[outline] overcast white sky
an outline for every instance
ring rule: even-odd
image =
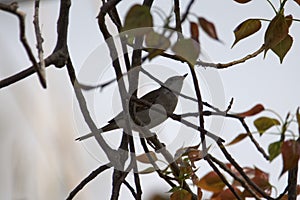
[[[99,166],[101,159],[97,147],[90,140],[83,145],[73,140],[78,136],[87,132],[87,127],[82,125],[82,120],[76,110],[76,104],[67,74],[66,69],[57,69],[50,67],[47,71],[48,90],[41,89],[36,74],[11,86],[0,90],[0,133],[1,137],[0,146],[0,177],[1,175],[0,199],[63,199],[77,183],[91,171]],[[275,110],[284,118],[287,112],[293,113],[300,104],[299,81],[299,59],[300,45],[299,38],[300,32],[299,23],[294,22],[289,33],[294,37],[294,43],[292,48],[281,65],[278,59],[270,50],[264,60],[262,55],[243,64],[224,70],[205,69],[201,68],[197,70],[201,81],[204,99],[215,103],[223,109],[233,96],[234,100],[232,111],[237,112],[246,110],[256,104],[261,103],[267,108]],[[219,37],[224,43],[219,43],[209,39],[202,31],[200,40],[203,60],[214,62],[226,62],[240,58],[258,49],[263,41],[263,34],[267,24],[263,22],[262,30],[250,38],[239,42],[233,49],[229,49],[234,41],[233,29],[241,22],[249,18],[263,18],[270,19],[275,15],[267,1],[255,1],[241,6],[233,1],[228,1],[221,3],[217,0],[207,0],[205,1],[196,1],[192,8],[192,12],[207,19],[215,24]],[[108,62],[105,58],[105,47],[102,36],[98,30],[96,18],[99,8],[98,1],[90,0],[88,1],[73,1],[71,9],[69,36],[70,53],[75,64],[76,69],[83,81],[87,82],[108,80],[112,74],[112,69],[107,69]],[[0,64],[0,80],[24,69],[31,65],[18,39],[18,25],[16,17],[0,11]],[[281,158],[277,158],[271,165],[260,159],[252,144],[245,141],[229,149],[243,166],[254,166],[271,171],[271,182],[279,187],[279,193],[286,178],[277,179],[281,170]],[[55,44],[56,36],[55,28],[58,12],[58,1],[41,2],[41,15],[42,31],[44,40],[45,56],[50,54]],[[92,109],[100,127],[118,111],[111,102],[109,96],[118,99],[114,86],[110,86],[101,93],[97,92],[89,94]],[[77,199],[98,199],[99,195],[107,196],[110,192],[111,181],[109,172],[101,175],[91,183],[79,194]],[[182,74],[189,71],[184,65],[154,60],[156,66],[151,69],[163,81],[171,75],[176,74]],[[157,179],[155,186],[152,182],[156,175],[144,175],[142,181],[145,197],[157,190],[164,193],[170,189],[162,180]],[[236,122],[232,120],[225,120],[220,135],[228,140],[243,131],[242,127]],[[27,13],[27,36],[33,49],[35,44],[31,19],[33,4],[20,4],[20,9]],[[286,14],[293,14],[294,18],[300,19],[299,6],[294,2],[290,0],[287,4]],[[169,13],[171,0],[154,2],[154,9],[161,9]],[[170,146],[176,143],[178,139],[168,133],[160,135]],[[264,147],[271,142],[280,139],[272,135],[262,137],[261,142]],[[118,7],[123,17],[130,6],[126,3],[121,3]],[[199,177],[211,169],[205,165],[201,165],[199,172]],[[194,108],[182,100],[182,105],[177,111]],[[218,129],[213,122],[208,120],[207,126],[212,130]],[[183,90],[188,93],[191,82],[190,76]],[[128,190],[122,190],[121,199],[128,199]],[[168,128],[179,125],[171,122],[164,125]],[[146,89],[154,86],[153,83],[143,83]],[[154,23],[161,23],[156,14]],[[252,128],[253,117],[248,121]],[[195,21],[196,17],[190,16],[190,20]],[[279,1],[272,1],[277,7]],[[161,66],[166,67],[166,71],[162,71]],[[130,1],[132,4],[139,1]],[[88,75],[94,77],[89,79]],[[112,145],[113,141],[109,138]]]

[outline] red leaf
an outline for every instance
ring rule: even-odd
[[[191,38],[198,42],[199,42],[199,32],[198,25],[195,23],[194,22],[190,22],[190,28]]]
[[[264,106],[262,104],[258,104],[256,105],[249,110],[242,113],[236,114],[240,117],[247,117],[255,115],[263,111],[264,110],[265,110]]]
[[[287,140],[289,141],[285,141],[282,145],[281,150],[283,162],[283,167],[282,171],[280,175],[281,176],[287,171],[294,168],[298,163],[300,152],[300,143],[294,140]]]
[[[242,4],[250,2],[252,0],[233,0],[235,1]]]
[[[212,38],[216,40],[220,40],[218,38],[214,24],[209,21],[208,21],[204,18],[203,17],[199,17],[198,20],[199,23],[202,29]]]

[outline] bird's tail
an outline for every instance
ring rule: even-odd
[[[100,134],[104,132],[107,132],[112,130],[117,129],[119,128],[115,122],[115,121],[112,122],[99,129],[94,133],[92,132],[82,136],[75,139],[77,141],[81,141],[87,139],[96,135],[96,134]]]

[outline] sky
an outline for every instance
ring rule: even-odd
[[[0,133],[2,138],[0,142],[1,176],[0,199],[63,199],[75,185],[105,160],[94,140],[81,143],[73,141],[78,136],[87,133],[88,129],[81,116],[69,81],[66,69],[57,69],[52,66],[46,72],[48,86],[47,90],[42,89],[35,74],[15,84],[0,90]],[[294,113],[300,104],[300,95],[297,88],[300,71],[299,62],[300,43],[297,37],[300,33],[299,23],[295,22],[289,30],[294,39],[292,48],[281,65],[275,54],[269,51],[264,59],[262,54],[242,64],[221,70],[200,67],[196,69],[204,100],[211,102],[222,109],[226,108],[231,98],[235,98],[232,107],[232,112],[242,112],[259,103],[275,111],[283,118],[289,112]],[[209,38],[204,32],[200,32],[201,60],[217,63],[224,63],[238,59],[258,49],[262,45],[267,23],[262,21],[262,29],[254,35],[238,43],[231,49],[234,39],[233,30],[241,22],[249,18],[270,19],[275,15],[267,1],[254,1],[243,5],[230,1],[221,3],[216,0],[196,1],[191,10],[193,14],[188,19],[196,22],[196,16],[201,16],[214,23],[221,42],[217,42]],[[86,84],[100,83],[110,79],[113,73],[107,58],[107,49],[98,28],[96,17],[99,10],[99,2],[94,0],[72,2],[69,33],[69,48],[79,79]],[[18,22],[16,17],[0,10],[0,64],[0,80],[28,67],[30,63],[18,37]],[[103,90],[86,93],[92,115],[99,127],[121,110],[116,85],[112,84]],[[260,158],[252,144],[247,141],[229,148],[232,153],[243,166],[256,166],[271,172],[271,182],[278,187],[280,192],[287,177],[278,178],[281,170],[281,158],[277,158],[270,164]],[[50,55],[56,42],[55,26],[59,8],[58,1],[41,1],[41,30],[45,40],[44,47],[45,55]],[[182,146],[194,143],[194,132],[169,120],[157,129],[160,131],[159,137],[174,151]],[[150,63],[146,62],[145,67],[163,81],[172,75],[185,73],[189,71],[185,65],[163,59],[155,59]],[[77,199],[96,199],[101,195],[106,196],[110,194],[111,171],[99,176],[80,193]],[[206,127],[229,141],[244,130],[238,122],[228,119],[224,120],[220,119],[216,120],[207,119]],[[167,192],[170,188],[155,175],[143,175],[142,180],[145,198],[154,192]],[[31,47],[35,48],[35,40],[32,23],[33,4],[21,2],[20,9],[26,12],[26,33]],[[170,12],[170,0],[165,3],[154,3],[154,23],[162,24],[157,12]],[[299,6],[293,1],[288,1],[285,14],[293,14],[294,18],[300,19]],[[142,75],[141,93],[159,86]],[[196,109],[196,107],[182,98],[176,112]],[[267,135],[260,138],[256,136],[265,148],[272,141],[278,140],[279,136]],[[192,78],[188,76],[183,89],[184,94],[192,94]],[[105,135],[110,145],[117,147],[118,136],[114,135]],[[118,7],[121,16],[125,16],[130,5],[122,2]],[[200,177],[211,169],[202,162],[198,173]],[[121,191],[121,199],[127,199],[130,195],[126,189]],[[246,120],[253,130],[253,117]],[[189,38],[188,26],[184,26],[184,34]],[[221,156],[216,147],[212,148],[212,153]],[[260,115],[275,116],[270,112],[266,111]],[[277,8],[279,1],[272,1]],[[157,184],[153,185],[153,177],[155,177]],[[110,30],[115,31],[109,23]],[[129,1],[133,4],[140,1]]]

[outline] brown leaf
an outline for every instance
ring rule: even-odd
[[[196,185],[201,188],[208,191],[214,192],[218,192],[222,191],[225,186],[224,182],[221,179],[216,172],[212,171],[211,171],[199,180],[199,181]]]
[[[218,194],[216,198],[216,199],[225,200],[232,200],[236,199],[235,195],[233,194],[231,190],[227,188],[228,189],[226,189]],[[239,189],[234,187],[234,189],[239,196],[242,197],[242,193]]]
[[[190,28],[191,38],[198,42],[199,42],[199,32],[198,25],[194,22],[190,22]]]
[[[285,19],[287,23],[288,27],[290,27],[293,21],[293,16],[291,15],[287,15],[285,18]]]
[[[170,200],[191,200],[192,198],[192,194],[187,191],[183,189],[179,189],[181,190],[178,190],[172,193],[170,197]]]
[[[300,152],[300,143],[294,140],[289,140],[287,141],[286,141],[282,144],[281,151],[283,162],[283,167],[282,171],[280,175],[281,176],[287,171],[294,168],[298,163]]]
[[[247,117],[255,115],[263,111],[264,110],[265,110],[264,106],[262,104],[258,104],[256,105],[247,111],[237,114],[239,117]]]
[[[197,198],[198,200],[202,200],[203,193],[201,189],[201,188],[198,187],[197,192]]]
[[[296,112],[296,116],[298,125],[299,133],[300,131],[300,116],[299,107],[298,107]]]
[[[280,61],[280,63],[282,63],[284,58],[290,49],[293,43],[293,39],[290,35],[286,35],[288,36],[280,42],[274,47],[272,49],[273,52],[279,57]]]
[[[279,44],[279,43],[287,37],[289,30],[288,24],[283,14],[279,13],[272,19],[266,31],[264,40],[265,50],[265,55],[267,51],[267,50],[272,48]]]
[[[260,20],[256,19],[247,19],[236,27],[234,31],[235,39],[235,40],[231,48],[238,42],[243,39],[257,32],[261,28],[261,24]]]
[[[136,157],[136,160],[140,161],[138,162],[147,163],[151,163],[151,161],[150,161],[148,156],[152,156],[151,157],[154,162],[158,160],[158,158],[157,158],[155,153],[152,151],[148,152],[150,153],[145,153],[140,155]]]
[[[252,0],[233,0],[235,1],[242,4],[250,2]]]
[[[216,40],[219,40],[219,38],[218,38],[214,24],[211,22],[202,17],[199,17],[198,20],[199,24],[204,31],[212,38]]]
[[[247,133],[244,133],[240,134],[236,137],[229,143],[228,142],[227,146],[235,144],[239,142],[245,138],[246,138],[248,134]]]

